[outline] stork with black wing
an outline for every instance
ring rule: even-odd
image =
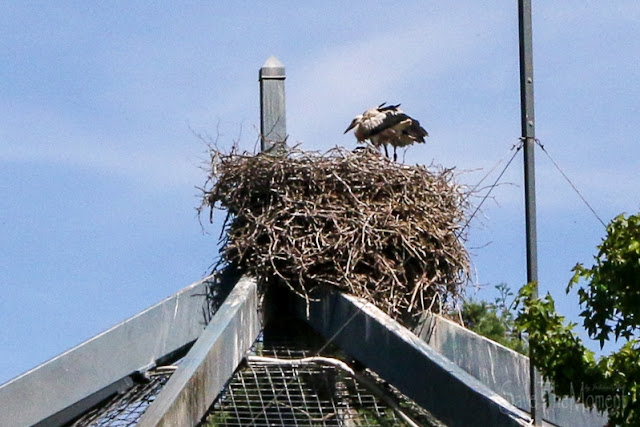
[[[407,146],[416,143],[424,143],[428,133],[420,124],[418,120],[412,118],[399,109],[400,104],[387,106],[383,103],[378,106],[367,110],[362,114],[355,117],[344,133],[353,129],[358,142],[369,140],[376,148],[383,147],[385,151],[385,155],[389,157],[387,145],[394,146],[394,161],[397,160],[397,148]]]

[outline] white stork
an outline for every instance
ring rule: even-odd
[[[419,121],[410,117],[399,109],[400,104],[387,106],[383,103],[378,106],[367,110],[362,114],[355,117],[344,133],[354,129],[354,134],[359,142],[369,139],[374,146],[378,148],[383,145],[387,157],[389,157],[387,148],[387,144],[394,146],[394,161],[397,160],[397,147],[403,147],[417,142],[421,144],[425,142],[424,138],[428,136],[427,131],[421,127]]]

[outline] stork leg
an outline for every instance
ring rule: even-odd
[[[389,157],[387,146],[386,144],[383,144],[383,146],[385,153],[385,155],[388,159]]]
[[[397,148],[398,147],[394,146],[394,162],[397,161]]]

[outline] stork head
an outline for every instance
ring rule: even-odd
[[[357,115],[352,121],[348,127],[344,132],[345,134],[356,126],[362,121],[363,117],[362,115]]]

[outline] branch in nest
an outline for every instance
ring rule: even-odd
[[[469,261],[463,238],[457,235],[467,216],[467,196],[456,182],[453,169],[400,165],[367,148],[352,152],[339,147],[322,154],[302,151],[294,148],[285,156],[255,155],[234,150],[228,155],[213,149],[207,184],[202,191],[203,202],[199,212],[219,206],[227,210],[230,219],[225,225],[222,255],[226,262],[237,265],[269,284],[276,278],[307,299],[311,289],[319,285],[333,286],[368,300],[400,320],[407,320],[420,312],[457,299],[468,279]]]

